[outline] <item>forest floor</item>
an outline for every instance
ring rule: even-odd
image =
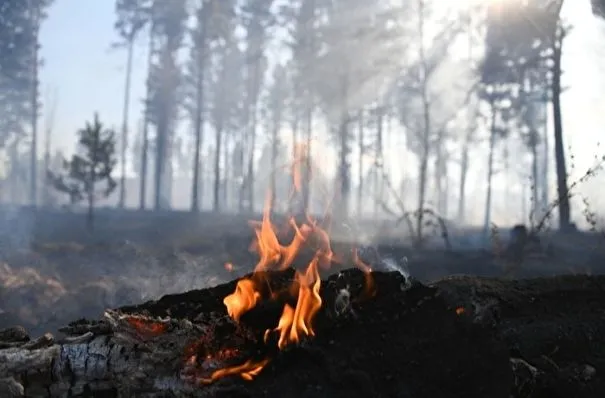
[[[113,308],[159,298],[163,295],[214,286],[251,272],[259,258],[247,249],[254,238],[247,219],[260,217],[229,216],[221,217],[202,215],[194,224],[184,215],[175,221],[167,216],[150,224],[145,217],[113,224],[109,221],[100,222],[98,230],[102,238],[92,239],[84,232],[82,218],[59,224],[47,220],[35,235],[35,241],[28,247],[3,252],[0,265],[0,329],[18,324],[24,326],[35,336],[48,331],[53,332],[73,320],[84,317],[93,318],[100,316],[106,308]],[[512,270],[495,254],[498,248],[488,250],[474,249],[464,242],[474,239],[474,232],[451,234],[452,249],[447,251],[439,238],[435,238],[426,250],[413,250],[401,239],[370,239],[364,248],[366,255],[388,260],[380,263],[384,270],[400,269],[421,282],[432,282],[447,276],[460,274],[490,277],[524,278],[565,274],[605,274],[605,237],[577,232],[572,236],[560,237],[553,235],[545,238],[553,249],[547,254],[533,255]],[[233,267],[224,267],[229,262]]]

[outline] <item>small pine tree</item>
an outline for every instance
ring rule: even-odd
[[[88,213],[87,222],[89,229],[93,230],[94,218],[94,208],[96,199],[100,197],[107,197],[116,187],[116,183],[111,175],[117,161],[115,157],[115,132],[110,129],[106,129],[99,120],[98,114],[95,114],[93,123],[87,122],[85,128],[78,131],[78,143],[77,150],[70,161],[64,160],[63,173],[54,173],[49,170],[47,173],[53,187],[60,192],[66,193],[69,197],[71,205],[86,199],[88,204]],[[102,185],[103,189],[97,190],[98,185]]]

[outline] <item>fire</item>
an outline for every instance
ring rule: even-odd
[[[296,306],[285,303],[276,327],[265,331],[264,337],[265,343],[269,343],[269,337],[274,334],[279,336],[277,345],[280,350],[299,342],[304,338],[311,338],[315,336],[313,322],[322,305],[320,293],[321,280],[318,268],[327,269],[336,259],[331,247],[328,231],[307,214],[305,222],[299,224],[292,216],[288,221],[287,226],[292,237],[288,245],[280,243],[278,229],[271,221],[271,195],[267,195],[261,222],[251,222],[256,238],[250,248],[260,256],[251,277],[239,280],[233,293],[225,297],[223,302],[230,317],[238,324],[243,315],[259,304],[263,298],[260,288],[265,284],[266,271],[282,271],[292,267],[295,259],[298,258],[303,248],[311,251],[312,257],[304,271],[295,269],[295,279],[288,290],[296,301]],[[226,376],[238,375],[246,380],[250,380],[257,376],[268,363],[270,359],[264,359],[259,361],[249,360],[240,365],[227,367],[214,371],[210,377],[196,377],[199,383],[208,384]],[[299,145],[296,149],[296,157],[292,169],[294,190],[300,192],[303,182],[300,169],[306,157],[306,148]],[[366,291],[372,295],[374,290],[370,267],[362,262],[354,250],[352,260],[355,265],[366,274]],[[195,362],[195,356],[190,356],[189,360]],[[230,263],[229,270],[233,267]]]
[[[157,322],[150,320],[144,319],[134,316],[129,316],[125,319],[130,325],[141,337],[155,337],[160,335],[166,332],[167,328],[167,324],[161,322]]]

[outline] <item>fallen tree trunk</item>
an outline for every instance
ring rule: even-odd
[[[553,322],[553,317],[545,310],[563,295],[575,301],[572,291],[583,291],[581,298],[590,300],[590,309],[574,319],[580,327],[588,319],[595,342],[605,334],[605,327],[590,317],[596,313],[603,314],[605,281],[599,278],[577,277],[555,284],[546,279],[529,285],[473,278],[445,280],[432,287],[410,282],[398,273],[375,273],[376,295],[369,300],[363,297],[363,275],[357,271],[346,271],[323,282],[321,293],[323,307],[316,320],[316,338],[282,351],[260,341],[265,329],[276,325],[281,307],[275,304],[261,305],[247,314],[238,326],[227,315],[222,299],[234,290],[236,281],[209,289],[167,296],[155,301],[107,312],[101,322],[77,321],[62,330],[69,336],[57,342],[47,335],[31,342],[19,328],[0,333],[0,396],[65,397],[69,396],[148,397],[184,396],[215,397],[304,397],[509,397],[538,397],[550,388],[560,397],[561,379],[576,387],[574,396],[603,391],[594,376],[600,366],[594,362],[586,368],[585,351],[576,351],[576,373],[558,363],[546,369],[534,356],[524,357],[525,345],[533,347],[540,344],[524,325],[532,315],[537,329],[542,322]],[[201,358],[195,364],[197,374],[208,374],[217,368],[255,358],[267,358],[271,362],[252,382],[227,377],[209,386],[199,383],[184,374],[193,351]],[[286,273],[277,278],[288,282],[293,275]],[[567,308],[580,305],[574,301]],[[233,355],[218,355],[230,351]]]

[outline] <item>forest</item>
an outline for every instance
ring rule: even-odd
[[[0,0],[0,396],[5,397],[148,397],[519,397],[603,397],[605,360],[605,230],[600,205],[582,188],[598,186],[605,155],[597,143],[593,153],[576,153],[568,141],[588,140],[588,131],[568,129],[571,109],[563,99],[576,82],[564,77],[574,27],[567,19],[570,0],[114,0],[106,51],[121,58],[120,69],[93,73],[120,75],[121,89],[112,99],[121,107],[118,120],[103,107],[85,115],[62,109],[64,87],[41,77],[53,54],[42,56],[45,26],[62,0]],[[593,22],[605,25],[605,0],[583,0]],[[79,120],[76,131],[62,131],[66,114]],[[77,101],[92,102],[96,94],[92,88]],[[588,168],[574,171],[577,160]]]

